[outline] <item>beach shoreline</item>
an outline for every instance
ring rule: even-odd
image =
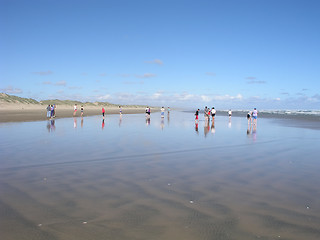
[[[41,105],[25,104],[8,104],[4,105],[0,104],[0,123],[11,122],[19,122],[40,121],[49,120],[46,116],[46,106]],[[73,106],[67,106],[57,105],[56,110],[56,115],[54,119],[74,117],[73,114]],[[96,107],[92,106],[84,107],[84,112],[83,117],[101,115],[102,106]],[[130,114],[145,113],[145,108],[132,106],[122,107],[122,114]],[[111,114],[120,114],[120,108],[113,106],[105,106],[106,115]],[[81,117],[80,105],[78,109],[75,117]],[[152,109],[153,111],[157,111],[157,109]]]

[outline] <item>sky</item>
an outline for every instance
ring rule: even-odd
[[[281,109],[320,110],[320,1],[314,0],[133,0],[0,0],[0,92],[40,100],[52,99],[88,101],[105,101],[121,105],[128,104],[190,108],[214,107],[218,109]]]

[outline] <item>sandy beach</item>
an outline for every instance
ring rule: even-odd
[[[13,122],[36,121],[40,121],[47,120],[46,113],[46,106],[42,105],[30,104],[0,104],[0,122]],[[56,119],[60,118],[64,118],[73,117],[73,106],[63,105],[57,105],[56,110]],[[84,117],[89,116],[100,115],[102,107],[100,106],[95,107],[91,106],[88,107],[84,106]],[[146,108],[140,107],[130,106],[128,107],[122,107],[122,113],[125,114],[144,113]],[[119,108],[114,106],[110,107],[111,106],[105,106],[106,114],[119,114]],[[80,117],[81,113],[79,105],[76,116],[76,117]],[[152,109],[153,111],[157,111],[157,109]]]

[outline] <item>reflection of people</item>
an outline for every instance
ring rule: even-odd
[[[146,125],[149,126],[150,124],[150,117],[147,117],[146,120]]]
[[[195,130],[197,134],[199,134],[198,127],[198,122],[195,122]]]
[[[163,106],[161,109],[161,118],[164,118],[164,114],[165,110]]]
[[[81,129],[83,126],[83,116],[81,119]]]
[[[53,118],[51,121],[51,131],[55,131],[55,121]]]
[[[104,129],[105,125],[105,120],[103,118],[102,123],[102,129]]]
[[[103,119],[105,116],[105,110],[103,106],[102,108],[102,113]]]
[[[162,131],[164,127],[164,118],[162,116],[161,120],[161,124],[160,124]]]
[[[119,128],[121,126],[122,120],[122,114],[120,114],[119,121]]]
[[[215,132],[215,123],[214,118],[213,116],[211,127],[211,133],[214,134]]]
[[[210,129],[209,123],[209,119],[208,121],[206,117],[204,128],[204,136],[206,137]]]
[[[47,129],[49,133],[55,131],[55,120],[53,119],[49,120],[47,122]]]
[[[82,117],[84,112],[84,108],[82,104],[81,109],[81,117]]]
[[[74,111],[73,116],[76,116],[77,110],[77,104],[75,104],[74,107]]]
[[[77,128],[77,118],[74,117],[74,128]]]
[[[228,127],[231,128],[232,124],[231,121],[231,117],[229,117]]]

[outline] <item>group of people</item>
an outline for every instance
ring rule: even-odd
[[[258,112],[256,108],[254,108],[254,109],[251,113],[250,110],[247,114],[248,124],[252,124],[256,125],[257,121],[257,118]]]
[[[75,117],[77,113],[77,104],[74,105],[74,109],[73,116]],[[81,117],[83,117],[84,109],[83,104],[80,109],[81,113]]]
[[[211,109],[206,106],[204,109],[204,116],[206,121],[210,120],[210,118],[211,116],[213,120],[216,114],[216,110],[213,106]],[[197,122],[199,121],[199,117],[200,109],[197,109],[195,115],[195,121]]]
[[[52,105],[48,105],[46,109],[47,111],[47,119],[54,118],[55,118],[55,113],[56,105],[54,104]]]
[[[213,106],[211,109],[206,106],[204,109],[204,116],[206,121],[210,120],[210,115],[212,118],[213,121],[216,114],[216,110]],[[257,120],[258,112],[256,108],[255,107],[253,111],[249,111],[247,114],[248,123],[256,124]],[[200,109],[197,109],[195,115],[195,121],[197,122],[199,121],[199,117]],[[229,111],[228,109],[228,115],[230,120],[232,113],[231,108]]]

